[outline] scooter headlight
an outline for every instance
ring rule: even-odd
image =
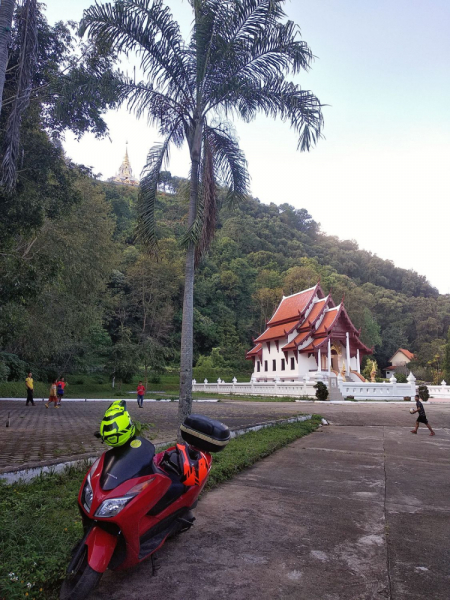
[[[116,516],[126,505],[130,501],[151,484],[155,480],[155,476],[143,482],[132,487],[124,497],[109,499],[102,502],[102,503],[95,513],[95,517],[107,518]]]
[[[126,505],[130,500],[134,498],[134,494],[133,496],[124,496],[120,498],[116,498],[105,500],[100,506],[95,513],[95,517],[105,518],[112,517],[116,516]]]
[[[83,492],[83,497],[84,499],[83,504],[86,511],[89,512],[92,504],[93,496],[93,491],[90,482],[90,477],[88,477],[85,484]]]
[[[91,476],[95,471],[99,463],[99,459],[97,459],[92,466],[88,474],[83,491],[83,505],[86,511],[90,512],[91,507],[93,498],[93,492],[91,484]]]

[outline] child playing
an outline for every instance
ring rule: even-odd
[[[50,388],[50,390],[49,399],[45,406],[47,407],[45,408],[49,408],[49,404],[54,401],[55,408],[58,408],[57,401],[57,382],[55,379]]]
[[[57,380],[57,397],[58,401],[56,405],[61,406],[61,402],[64,395],[65,387],[67,384],[63,376],[58,382]]]
[[[143,404],[144,396],[146,389],[144,385],[143,386],[142,381],[138,381],[137,392],[137,402],[139,407],[143,409]]]
[[[420,422],[421,423],[425,424],[430,431],[430,435],[434,437],[435,433],[431,427],[428,423],[426,416],[425,410],[424,410],[422,402],[421,403],[419,395],[415,395],[416,406],[416,410],[412,411],[412,414],[419,412],[419,415],[416,422],[415,429],[411,430],[411,433],[416,434],[418,430]]]

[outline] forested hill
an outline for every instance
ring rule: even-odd
[[[331,291],[337,303],[345,296],[345,304],[356,326],[362,328],[362,337],[366,344],[375,348],[375,357],[382,368],[398,347],[405,347],[418,354],[421,365],[430,367],[437,354],[442,355],[450,319],[450,297],[439,295],[424,277],[412,271],[398,268],[392,263],[359,248],[355,241],[343,241],[320,232],[317,224],[304,208],[297,210],[288,204],[264,204],[250,197],[239,206],[222,208],[219,213],[216,237],[209,253],[199,266],[195,292],[195,349],[201,363],[237,369],[242,366],[245,353],[252,345],[252,341],[264,328],[283,294],[288,295],[314,285],[319,279],[325,292]],[[187,208],[176,192],[182,181],[165,173],[163,188],[172,193],[160,192],[157,208],[160,241],[159,268],[166,277],[171,270],[170,284],[152,284],[153,294],[158,290],[159,304],[152,298],[156,332],[164,324],[159,343],[177,349],[179,329],[183,262],[177,242],[183,234]],[[105,191],[118,219],[118,230],[125,243],[131,243],[134,227],[132,210],[134,190],[108,186]],[[147,264],[140,269],[148,273],[148,264],[152,265],[152,272],[158,269],[152,260],[139,255]],[[170,322],[161,315],[166,313],[174,316]],[[205,360],[214,348],[212,360]]]
[[[15,371],[30,365],[38,372],[77,372],[93,369],[130,378],[137,364],[157,371],[178,361],[184,267],[183,252],[179,242],[185,230],[187,205],[177,191],[182,181],[167,174],[157,201],[158,237],[158,257],[149,256],[135,240],[137,189],[99,182],[72,166],[70,194],[65,196],[63,210],[48,210],[30,231],[18,224],[13,237],[4,237],[0,265],[2,300],[0,315],[0,376],[12,378]],[[331,291],[336,303],[345,296],[345,305],[355,325],[362,328],[362,341],[372,347],[380,367],[384,367],[397,348],[404,347],[419,355],[414,371],[423,378],[441,377],[441,359],[450,322],[450,297],[440,295],[420,274],[405,270],[360,249],[354,241],[341,241],[320,232],[312,217],[303,209],[297,210],[287,204],[264,204],[251,197],[235,208],[223,206],[219,212],[216,236],[211,249],[198,267],[195,290],[195,359],[199,369],[214,369],[223,376],[250,370],[245,354],[282,297],[320,283],[325,292]]]

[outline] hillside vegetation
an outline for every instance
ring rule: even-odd
[[[2,303],[0,310],[0,378],[20,379],[29,367],[42,379],[61,374],[89,372],[126,381],[146,369],[155,382],[159,373],[178,364],[184,260],[180,240],[184,232],[187,207],[182,195],[183,181],[166,173],[157,202],[158,255],[149,255],[135,239],[137,189],[99,182],[83,169],[66,163],[69,194],[57,202],[53,210],[37,219],[31,235],[19,220],[13,236],[4,237],[0,264]],[[252,364],[245,360],[245,352],[252,347],[252,338],[261,333],[283,295],[289,295],[316,284],[319,280],[325,292],[331,291],[336,303],[342,299],[355,325],[362,330],[362,341],[372,348],[379,367],[384,367],[396,349],[403,346],[418,355],[412,369],[423,379],[443,378],[441,360],[450,323],[450,296],[439,295],[421,274],[395,267],[393,263],[358,248],[356,243],[325,235],[305,209],[295,209],[287,203],[265,205],[250,196],[238,207],[223,206],[218,214],[217,233],[210,252],[198,267],[195,290],[195,357],[197,378],[250,373]]]

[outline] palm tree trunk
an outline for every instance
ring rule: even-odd
[[[180,388],[178,414],[179,425],[191,413],[192,405],[192,379],[193,357],[193,307],[194,285],[195,263],[195,247],[191,242],[188,247],[186,257],[185,280],[181,342],[180,371]],[[194,222],[196,216],[198,197],[199,173],[199,160],[197,157],[200,153],[193,154],[192,162],[188,226],[191,227]]]
[[[2,108],[2,102],[5,78],[8,62],[8,54],[9,56],[8,48],[11,35],[11,29],[13,16],[15,5],[15,0],[1,0],[0,7],[0,115]]]

